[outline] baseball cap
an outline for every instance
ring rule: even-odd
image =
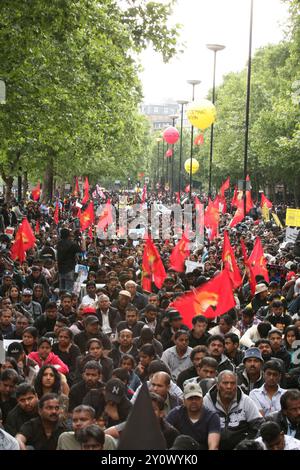
[[[201,397],[202,399],[203,395],[202,390],[199,384],[197,383],[187,383],[184,387],[183,396],[184,394],[184,399],[186,399],[190,398],[194,396]]]
[[[252,347],[247,349],[244,356],[243,361],[244,363],[247,359],[252,358],[256,358],[260,360],[262,362],[264,362],[262,357],[261,352],[258,347]]]
[[[95,323],[99,323],[99,318],[98,320],[97,316],[93,315],[90,315],[85,318],[85,323],[86,325],[90,325]]]
[[[118,404],[120,403],[123,397],[125,397],[125,385],[121,380],[117,379],[110,379],[106,384],[105,391],[105,395],[106,401],[112,401]]]
[[[83,309],[83,314],[95,314],[96,312],[96,308],[89,305],[87,307],[86,305]]]
[[[5,271],[3,274],[3,279],[4,277],[8,277],[12,278],[13,277],[13,273],[12,273],[9,271]]]
[[[255,290],[255,295],[268,290],[268,287],[263,283],[259,283],[261,284],[257,284]]]
[[[182,317],[178,311],[174,309],[175,310],[169,310],[166,312],[167,316],[167,317],[169,320],[170,321],[182,319]]]
[[[194,440],[191,436],[185,435],[180,435],[178,436],[177,436],[170,450],[201,450],[201,448],[198,442]]]
[[[129,291],[125,290],[121,290],[119,293],[119,295],[121,295],[125,296],[129,298],[131,298],[131,295]]]
[[[33,291],[32,290],[28,288],[24,288],[22,291],[22,295],[33,295]]]
[[[24,353],[24,349],[22,344],[20,343],[22,342],[13,342],[9,344],[7,351],[7,355],[16,358],[18,358],[23,351]]]

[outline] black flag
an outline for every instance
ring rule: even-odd
[[[118,450],[166,450],[166,441],[162,433],[157,419],[153,410],[152,403],[149,393],[147,384],[145,382],[141,388],[138,395],[127,421],[123,432],[122,432],[119,445]]]

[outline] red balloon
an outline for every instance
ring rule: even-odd
[[[163,133],[163,137],[165,141],[169,144],[174,144],[178,141],[179,137],[179,133],[177,129],[175,127],[171,126],[169,126]]]

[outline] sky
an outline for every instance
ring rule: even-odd
[[[181,99],[191,100],[192,88],[187,84],[187,80],[194,79],[201,80],[201,84],[195,88],[195,99],[205,97],[208,91],[212,87],[213,75],[213,57],[214,53],[206,48],[206,44],[211,43],[221,44],[227,46],[224,50],[217,53],[216,84],[222,83],[222,76],[230,72],[242,70],[248,60],[250,17],[250,0],[177,0],[177,4],[173,8],[173,13],[170,19],[171,24],[182,23],[180,39],[185,45],[184,52],[173,59],[167,65],[163,63],[161,56],[149,47],[141,56],[141,64],[144,69],[140,76],[143,85],[144,99],[144,104],[160,104]],[[284,38],[284,29],[288,15],[288,7],[279,0],[254,0],[252,56],[256,49],[270,43],[276,44]]]

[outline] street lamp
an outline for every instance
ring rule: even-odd
[[[245,127],[245,136],[244,159],[244,180],[243,184],[244,210],[244,218],[246,215],[246,194],[247,184],[246,180],[247,176],[248,154],[248,147],[249,125],[250,103],[251,81],[251,73],[252,43],[252,39],[253,17],[253,0],[251,0],[250,11],[250,20],[249,43],[248,63],[247,86],[246,110]]]
[[[185,105],[189,102],[185,100],[178,100],[177,102],[180,106],[181,104],[181,122],[180,141],[180,146],[179,165],[179,188],[178,186],[179,199],[180,201],[181,191],[181,182],[182,162],[182,153],[183,141],[182,137],[183,131],[183,111],[184,105]]]
[[[157,147],[157,182],[159,183],[159,168],[160,164],[159,166],[160,161],[159,154],[159,149],[160,143],[162,140],[162,138],[158,137],[157,139],[156,137]]]
[[[214,44],[207,44],[206,47],[214,52],[214,59],[213,78],[213,82],[212,99],[212,103],[215,104],[215,86],[216,64],[216,56],[217,52],[222,50],[226,47],[224,45]],[[214,126],[212,123],[211,128],[210,150],[209,171],[209,181],[208,196],[211,197],[211,191],[212,171],[213,149]]]
[[[171,173],[172,171],[171,178],[171,194],[173,194],[174,190],[174,167],[175,149],[175,144],[173,144],[172,147],[172,162]],[[173,114],[169,116],[172,121],[172,126],[175,127],[175,122],[178,118],[179,117],[177,114]]]
[[[190,174],[189,183],[190,187],[189,194],[190,204],[192,200],[191,193],[192,195],[192,168],[193,148],[193,139],[194,127],[192,124],[191,129],[191,141],[190,160]],[[188,80],[187,83],[192,85],[192,103],[194,100],[195,96],[195,86],[201,83],[201,81],[199,80]]]

